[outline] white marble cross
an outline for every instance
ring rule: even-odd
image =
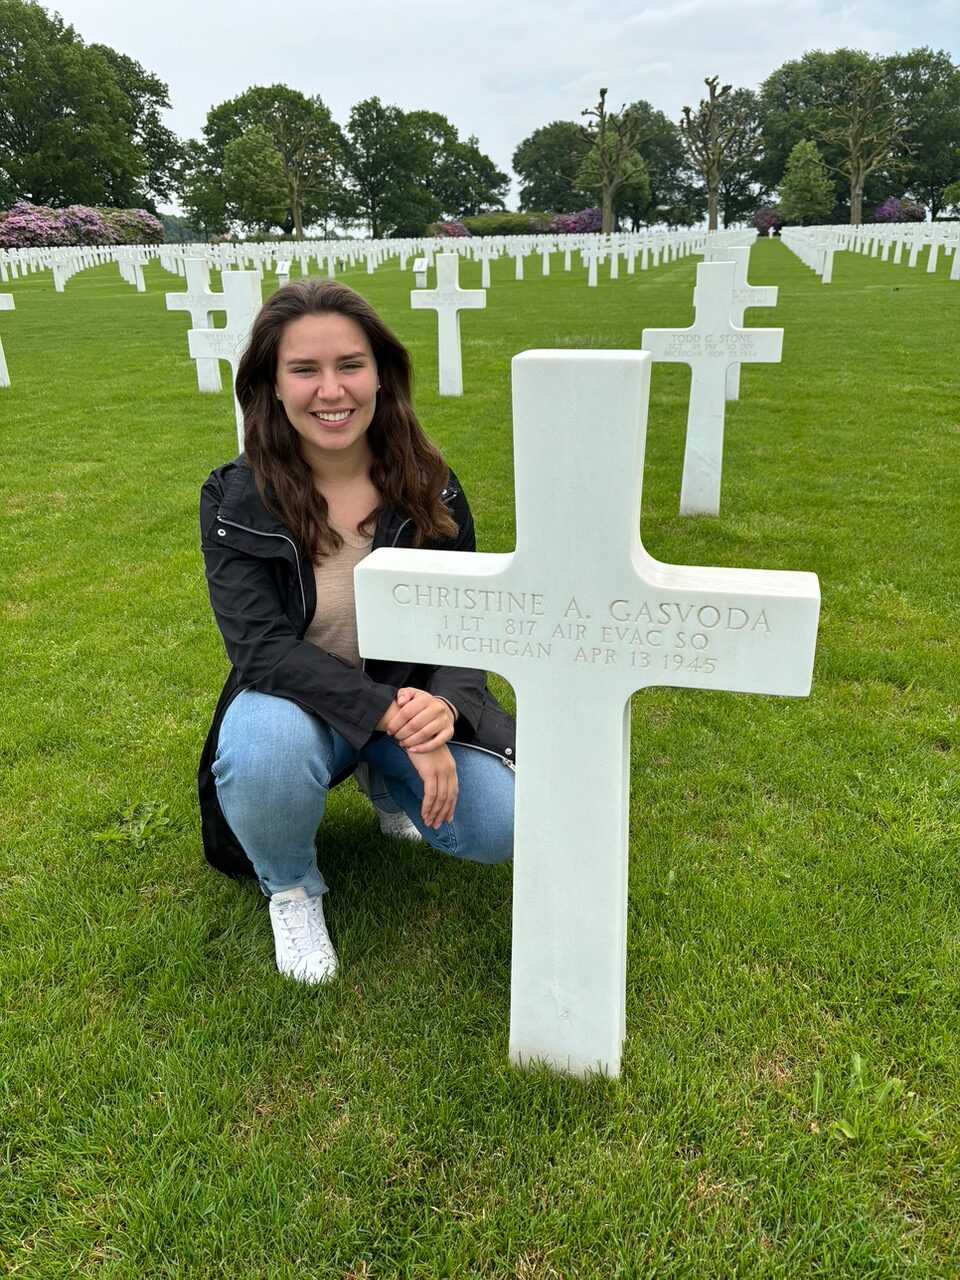
[[[187,285],[186,292],[170,292],[165,295],[167,310],[189,311],[193,329],[213,329],[213,312],[222,309],[225,295],[214,293],[210,288],[209,281],[210,263],[206,258],[190,257],[183,260]],[[195,358],[198,388],[202,392],[220,392],[222,388],[218,358]]]
[[[222,275],[223,305],[227,320],[225,328],[191,329],[188,333],[189,352],[193,358],[213,358],[227,361],[231,369],[231,384],[235,383],[239,359],[246,346],[254,319],[262,303],[260,273],[255,270],[224,271]],[[239,450],[243,450],[243,415],[234,390],[234,400]]]
[[[379,549],[354,571],[359,639],[363,656],[490,668],[513,683],[518,709],[510,1055],[520,1065],[538,1061],[572,1074],[618,1073],[625,1026],[630,697],[637,689],[656,685],[804,696],[810,688],[819,609],[818,579],[809,573],[675,566],[656,561],[641,545],[638,528],[651,356],[642,351],[531,351],[512,360],[517,543],[514,553],[496,554]]]
[[[733,363],[780,362],[782,348],[783,329],[742,329],[731,322],[736,267],[733,262],[699,263],[694,297],[695,323],[687,329],[644,329],[640,346],[653,354],[655,361],[687,363],[692,368],[680,506],[681,515],[719,515],[727,370]]]
[[[588,287],[596,287],[598,282],[598,262],[604,255],[604,250],[596,242],[580,249],[581,263],[588,266]]]
[[[745,309],[749,307],[773,307],[777,306],[778,290],[777,286],[751,286],[747,280],[750,252],[750,245],[709,247],[705,251],[705,261],[733,261],[736,268],[733,298],[729,319],[736,326],[743,327]],[[734,364],[728,368],[726,378],[726,400],[731,401],[739,400],[740,374],[740,364]]]
[[[490,287],[491,280],[490,265],[492,260],[499,258],[501,250],[495,243],[485,240],[474,250],[473,257],[481,261],[481,286],[485,289]]]
[[[459,310],[486,307],[486,295],[484,290],[464,290],[459,287],[458,276],[460,256],[456,253],[438,253],[435,258],[437,281],[435,290],[411,290],[411,306],[415,309],[435,309],[438,314],[438,370],[440,395],[461,396],[463,392]]]
[[[0,387],[6,387],[11,385],[11,382],[2,343],[0,340]],[[15,310],[15,302],[14,295],[3,293],[0,296],[0,311],[5,310]]]

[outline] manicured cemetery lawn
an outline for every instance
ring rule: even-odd
[[[654,688],[634,697],[627,1031],[622,1078],[581,1083],[507,1065],[511,875],[385,842],[351,783],[337,790],[318,840],[343,975],[332,987],[305,991],[275,974],[265,899],[202,864],[194,799],[194,766],[226,664],[205,595],[195,518],[198,485],[235,445],[231,400],[197,393],[182,314],[165,311],[164,292],[183,285],[154,264],[140,296],[110,266],[80,273],[56,296],[47,273],[0,287],[17,298],[0,325],[13,385],[0,391],[2,612],[0,871],[3,883],[0,1254],[6,1274],[40,1278],[509,1277],[940,1277],[960,1274],[960,412],[957,381],[960,286],[946,277],[840,253],[827,287],[776,242],[760,242],[751,255],[751,283],[780,285],[779,307],[748,312],[747,324],[785,327],[783,364],[744,368],[740,402],[728,407],[721,517],[701,521],[677,517],[687,370],[655,368],[641,526],[646,548],[670,563],[812,570],[820,575],[824,605],[813,691],[808,701]],[[460,475],[475,507],[481,550],[513,548],[509,361],[525,347],[637,346],[642,327],[689,324],[696,258],[590,289],[556,255],[548,279],[533,256],[517,284],[511,258],[495,263],[487,310],[464,315],[464,399],[436,396],[436,316],[409,310],[410,275],[392,265],[345,276],[381,309],[416,355],[420,414]],[[478,287],[480,265],[463,264],[461,285]]]

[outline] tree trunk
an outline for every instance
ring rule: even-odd
[[[602,201],[602,206],[601,210],[602,218],[602,222],[601,229],[603,234],[612,234],[614,218],[613,209],[614,190],[610,187],[604,186],[601,193]]]
[[[719,191],[718,186],[711,183],[708,187],[708,231],[716,231],[718,227]]]
[[[860,182],[851,183],[850,212],[850,225],[861,225],[863,220],[862,215],[863,189],[863,184],[861,180]]]

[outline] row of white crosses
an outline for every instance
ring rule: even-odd
[[[515,687],[518,715],[510,1055],[517,1064],[543,1063],[560,1072],[618,1074],[626,1028],[626,990],[630,697],[636,690],[657,685],[801,696],[809,693],[819,613],[819,587],[814,574],[667,565],[646,553],[638,532],[651,357],[647,351],[534,351],[515,356],[512,365],[517,544],[515,552],[500,555],[381,549],[368,556],[355,571],[358,630],[363,656],[482,667],[498,672]]]
[[[950,280],[960,280],[960,223],[910,223],[906,224],[871,224],[864,226],[825,226],[802,228],[797,227],[785,228],[781,231],[781,241],[806,265],[820,275],[823,283],[831,283],[834,252],[843,251],[854,252],[896,265],[901,265],[905,252],[909,269],[917,267],[921,251],[927,249],[926,272],[932,274],[939,270],[940,250],[951,260]]]
[[[561,1072],[618,1074],[625,1027],[630,695],[643,687],[662,685],[803,696],[810,688],[819,605],[817,578],[809,574],[670,566],[652,559],[640,543],[638,524],[651,359],[650,352],[528,352],[513,361],[518,549],[507,556],[378,550],[356,570],[358,626],[363,654],[482,666],[512,681],[518,700],[518,758],[510,1054],[517,1063],[544,1062]],[[225,271],[222,296],[211,293],[201,275],[185,265],[189,289],[179,297],[195,322],[188,341],[195,360],[226,359],[234,372],[260,299],[259,271]],[[723,277],[727,309],[716,325],[737,334],[729,319],[737,268],[731,263],[701,264],[695,330],[708,303],[707,281]],[[438,263],[438,298],[456,318],[462,301],[453,268]],[[210,328],[210,312],[227,310],[227,328]],[[714,389],[723,404],[724,383]]]
[[[168,270],[181,274],[184,257],[205,257],[214,269],[276,270],[281,279],[289,276],[291,262],[297,261],[303,277],[314,271],[334,276],[340,263],[350,268],[364,263],[369,274],[397,256],[404,271],[409,257],[424,257],[430,266],[434,252],[453,251],[481,261],[483,287],[490,287],[490,263],[503,257],[514,257],[514,278],[523,279],[524,259],[531,254],[540,254],[542,274],[549,274],[552,253],[563,251],[565,271],[571,271],[573,256],[583,250],[598,263],[608,261],[612,278],[617,278],[621,259],[625,260],[628,275],[634,271],[637,258],[641,269],[701,251],[705,240],[738,233],[708,233],[686,229],[670,231],[617,232],[610,235],[541,233],[516,236],[455,239],[443,237],[404,240],[308,241],[284,244],[223,242],[215,244],[113,246],[63,246],[0,250],[0,282],[21,272],[55,269],[57,291],[76,272],[107,262],[118,262],[124,279],[143,292],[143,265],[156,258]],[[596,271],[590,271],[588,283],[596,283]]]
[[[828,284],[832,282],[834,255],[838,247],[835,238],[825,235],[822,231],[817,234],[808,234],[815,229],[809,228],[783,228],[780,234],[781,242],[805,265],[821,278],[821,283]]]

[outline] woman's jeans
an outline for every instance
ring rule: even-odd
[[[420,813],[424,787],[404,750],[388,735],[378,735],[358,751],[321,719],[308,713],[289,700],[245,689],[232,701],[222,721],[213,769],[221,809],[252,863],[267,895],[302,885],[312,897],[327,890],[316,863],[315,836],[323,816],[332,779],[361,761],[370,765],[371,796],[378,808],[388,811],[404,810],[428,844],[449,855],[491,864],[513,856],[513,772],[498,756],[451,741],[448,745],[456,761],[459,789],[454,819],[436,829],[425,826]]]

